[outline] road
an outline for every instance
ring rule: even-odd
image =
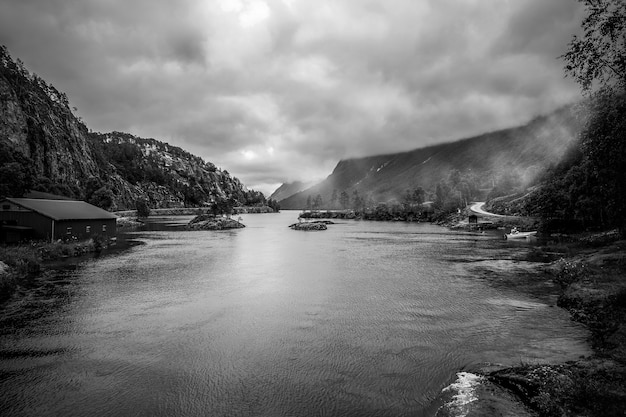
[[[487,216],[500,217],[509,217],[511,216],[502,215],[488,212],[482,209],[485,203],[486,202],[475,202],[470,206],[470,210],[475,213],[478,214]]]

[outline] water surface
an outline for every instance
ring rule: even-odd
[[[570,321],[566,311],[553,307],[556,290],[534,295],[494,283],[498,276],[527,267],[528,244],[501,240],[497,235],[455,232],[428,224],[342,221],[323,232],[297,232],[286,227],[296,221],[297,213],[288,211],[278,214],[242,215],[246,228],[229,231],[187,231],[180,227],[191,217],[162,219],[146,229],[127,236],[141,243],[113,255],[91,259],[39,281],[0,310],[0,414],[16,416],[39,415],[150,416],[411,416],[434,415],[446,398],[441,391],[458,379],[457,372],[474,370],[491,363],[510,365],[528,362],[571,360],[588,353],[585,329]]]

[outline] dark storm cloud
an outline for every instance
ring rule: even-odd
[[[473,0],[392,1],[356,0],[310,2],[302,0],[127,1],[117,0],[6,0],[0,4],[0,39],[26,66],[67,93],[90,128],[101,131],[119,130],[167,141],[200,155],[241,178],[244,183],[268,191],[282,181],[325,177],[340,158],[401,151],[515,125],[577,98],[578,90],[571,80],[563,79],[562,63],[557,59],[581,21],[581,8],[574,0],[500,0],[492,2]]]

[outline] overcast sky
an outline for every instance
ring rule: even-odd
[[[407,150],[516,125],[580,98],[578,85],[563,76],[563,63],[559,58],[574,33],[578,33],[583,11],[575,0],[95,0],[0,0],[0,41],[31,70],[66,93],[90,129],[102,132],[117,130],[169,142],[202,157],[241,179],[249,187],[270,193],[282,182],[326,177],[340,159]]]

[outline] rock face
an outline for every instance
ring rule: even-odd
[[[235,220],[229,218],[217,217],[212,215],[204,214],[197,216],[188,223],[187,228],[193,230],[223,230],[230,229],[243,228],[246,226],[241,223]]]
[[[327,230],[327,226],[325,222],[306,222],[302,223],[296,223],[289,226],[290,228],[294,230],[309,231],[316,231]]]
[[[28,189],[81,199],[108,210],[121,210],[134,209],[137,199],[146,200],[151,208],[190,207],[207,207],[215,204],[223,208],[238,206],[254,206],[267,204],[263,193],[246,189],[237,178],[231,177],[227,171],[218,169],[215,165],[174,146],[152,139],[140,138],[123,132],[100,133],[90,132],[83,122],[72,113],[67,96],[37,76],[28,72],[19,59],[15,62],[4,46],[0,46],[0,196],[20,197]]]
[[[71,189],[79,185],[81,180],[97,175],[98,171],[92,152],[85,139],[88,131],[86,126],[72,114],[67,97],[37,76],[28,72],[19,61],[14,63],[4,47],[0,52],[0,140],[28,158],[36,178],[45,178],[53,183],[63,184]]]

